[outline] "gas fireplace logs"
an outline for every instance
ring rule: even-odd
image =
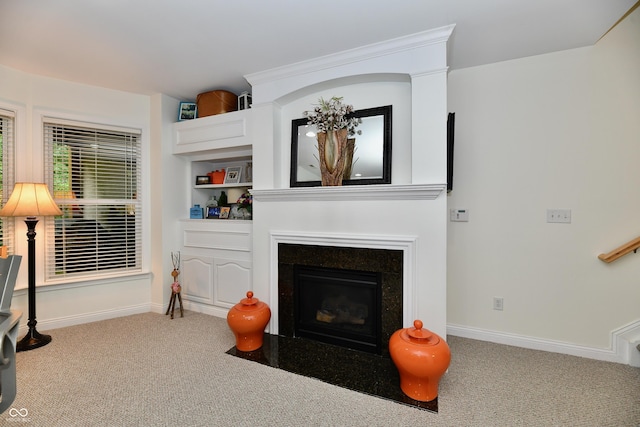
[[[345,323],[359,325],[363,325],[368,315],[368,309],[366,304],[356,303],[349,301],[347,297],[343,296],[338,296],[334,297],[329,297],[324,299],[319,310],[317,310],[316,316],[316,320],[325,323]]]

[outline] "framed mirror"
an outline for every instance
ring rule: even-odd
[[[392,105],[385,106],[354,111],[350,116],[361,118],[362,121],[356,129],[360,134],[354,135],[355,141],[355,146],[350,177],[344,177],[342,185],[391,184]],[[315,125],[307,125],[308,118],[301,118],[292,120],[291,166],[290,181],[290,187],[302,187],[321,186],[321,177],[316,136],[317,130]]]

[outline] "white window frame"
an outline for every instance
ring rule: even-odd
[[[56,201],[63,209],[72,205],[81,205],[89,210],[109,206],[113,208],[132,208],[135,213],[132,217],[134,228],[127,225],[127,229],[135,229],[135,240],[132,244],[128,239],[119,241],[125,245],[135,249],[133,256],[126,257],[126,261],[122,264],[118,261],[115,267],[105,268],[98,266],[84,270],[79,268],[63,270],[60,266],[60,257],[56,258],[56,228],[58,228],[58,245],[60,241],[60,223],[64,224],[65,219],[61,217],[46,220],[46,230],[44,278],[46,282],[50,282],[65,279],[91,280],[116,275],[125,275],[142,272],[143,248],[142,215],[143,211],[140,197],[133,198],[124,196],[116,199],[88,198],[83,198],[72,201],[65,197],[57,198],[53,189],[53,167],[52,142],[48,137],[46,129],[49,125],[75,128],[79,128],[101,134],[106,133],[125,133],[136,137],[135,147],[136,181],[133,185],[133,194],[141,194],[142,188],[143,145],[142,132],[135,128],[106,125],[43,115],[41,122],[42,139],[43,143],[44,180],[49,186]],[[110,255],[116,255],[117,248],[107,250],[106,254],[96,249],[95,259],[105,260],[107,258],[114,262]],[[91,246],[79,250],[86,254],[90,254]],[[80,141],[79,144],[88,144],[88,141]],[[93,248],[102,247],[97,244]]]
[[[15,110],[4,108],[0,104],[0,119],[3,123],[2,156],[2,194],[0,203],[4,206],[10,196],[15,184],[15,151],[17,128],[17,114]],[[13,218],[0,218],[2,225],[2,244],[6,249],[8,254],[13,254],[15,251],[15,222]],[[8,124],[8,129],[3,128]]]

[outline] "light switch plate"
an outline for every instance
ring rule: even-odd
[[[547,223],[571,223],[571,209],[547,209]]]

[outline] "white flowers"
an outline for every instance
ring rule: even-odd
[[[303,115],[308,118],[308,124],[317,126],[318,132],[325,132],[333,130],[347,129],[350,136],[356,133],[361,134],[360,130],[356,132],[355,128],[362,122],[360,118],[350,117],[346,117],[353,112],[353,105],[342,104],[343,97],[333,97],[327,101],[320,97],[319,105],[315,107],[313,111],[304,111]]]

